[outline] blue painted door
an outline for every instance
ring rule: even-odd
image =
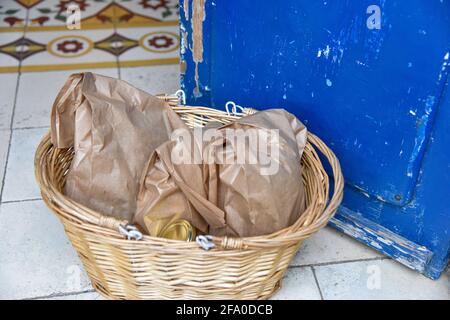
[[[181,47],[184,76],[181,82],[190,103],[222,108],[226,101],[232,100],[241,105],[259,109],[282,107],[294,113],[314,132],[321,136],[340,158],[346,180],[346,195],[342,207],[333,223],[336,227],[430,277],[437,277],[447,264],[450,244],[450,132],[449,99],[446,94],[450,41],[450,0],[332,1],[289,0],[279,1],[215,1],[191,0],[181,2]]]

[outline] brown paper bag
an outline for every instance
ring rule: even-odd
[[[274,109],[263,111],[240,119],[226,126],[211,125],[202,130],[202,134],[188,133],[190,139],[168,142],[158,148],[152,156],[144,173],[138,198],[138,209],[134,221],[155,237],[166,225],[179,219],[187,219],[201,232],[215,235],[242,236],[254,236],[271,233],[288,226],[294,222],[305,209],[305,198],[300,169],[300,160],[306,141],[306,127],[287,111]],[[271,156],[271,151],[259,148],[258,144],[248,144],[240,145],[229,140],[226,131],[230,130],[239,136],[238,130],[245,136],[247,129],[252,129],[263,136],[270,136],[271,130],[277,130],[278,138],[273,145],[279,148],[279,157],[276,158],[277,170],[270,174],[262,174],[264,167],[263,163],[253,163],[249,161],[238,163],[234,160],[239,148],[243,148],[248,157],[260,155]],[[177,148],[202,155],[200,163],[175,163],[173,156]],[[205,130],[213,130],[212,139],[203,139]]]
[[[274,139],[267,149],[253,143],[245,144],[245,151],[249,158],[270,158],[274,161],[265,166],[261,162],[252,165],[247,158],[244,164],[233,163],[233,159],[239,151],[239,143],[224,153],[222,165],[209,165],[209,175],[217,184],[217,206],[223,209],[226,213],[226,228],[210,228],[209,232],[214,235],[257,236],[271,233],[287,227],[296,221],[305,208],[305,193],[301,173],[300,161],[306,142],[306,127],[293,115],[282,109],[269,109],[240,119],[218,130],[225,136],[228,129],[235,132],[242,131],[244,136],[256,129],[259,136],[257,140]],[[278,155],[272,154],[273,147],[278,147]],[[277,140],[272,132],[278,134]]]
[[[177,128],[185,128],[184,123],[166,103],[155,97],[135,88],[123,81],[87,72],[71,75],[59,93],[54,103],[51,115],[51,136],[53,144],[59,148],[67,148],[73,145],[75,153],[67,178],[65,188],[66,195],[78,202],[104,214],[131,221],[136,209],[136,198],[143,169],[151,154],[162,143],[169,140],[171,132]]]
[[[201,142],[195,139],[192,130],[184,130],[182,133],[189,138],[182,141],[170,141],[163,144],[153,153],[145,169],[140,185],[137,204],[137,211],[134,221],[152,236],[159,236],[161,231],[168,225],[180,219],[187,220],[200,232],[207,233],[210,225],[219,228],[225,226],[224,212],[207,200],[207,191],[204,181],[203,163],[191,161],[194,157],[201,158]],[[189,161],[180,162],[174,161],[174,154],[178,148],[186,150],[189,157]]]

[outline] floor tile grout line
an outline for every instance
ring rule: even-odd
[[[14,128],[14,127],[10,130],[21,130],[38,129],[43,129],[47,128],[50,129],[50,125],[45,125],[47,126],[36,126],[22,127],[18,127]]]
[[[44,200],[41,198],[31,198],[29,199],[14,200],[10,200],[2,201],[1,204],[5,204],[20,203],[27,202],[40,201]]]
[[[119,55],[116,55],[116,62],[118,74],[118,79],[120,80],[122,79],[121,74],[121,69]],[[117,33],[116,16],[116,12],[114,8],[113,13],[114,18],[113,21],[113,27],[114,33]],[[117,1],[113,0],[112,3],[117,3],[115,2]]]
[[[10,130],[8,142],[8,144],[5,157],[5,163],[3,169],[3,175],[1,183],[0,194],[0,204],[2,201],[3,197],[3,193],[5,182],[6,177],[7,173],[7,169],[10,151],[11,146],[12,134],[12,130]]]
[[[7,175],[7,171],[10,153],[12,140],[13,136],[13,128],[15,115],[15,111],[18,97],[18,93],[20,84],[21,73],[22,59],[20,59],[18,63],[18,67],[16,85],[11,115],[10,123],[9,127],[10,133],[6,154],[6,158],[5,163],[3,169],[3,175],[1,183],[0,194],[0,203],[2,202],[5,183],[5,180]],[[25,23],[22,35],[22,38],[25,38],[27,30],[28,20],[29,14],[29,10],[27,7],[26,12]]]
[[[311,270],[313,274],[314,279],[320,295],[321,300],[324,300],[324,297],[318,281],[318,279],[315,271],[314,266],[310,266]]]
[[[335,265],[342,264],[359,262],[374,261],[392,260],[392,258],[387,256],[382,257],[366,258],[337,261],[320,263],[307,264],[303,265],[295,265],[289,266],[290,269],[301,268],[314,267],[318,267],[331,265]]]
[[[23,298],[20,300],[34,300],[52,298],[64,297],[66,296],[77,295],[87,293],[92,293],[97,292],[93,289],[88,289],[88,290],[72,292],[67,292],[53,293],[49,295],[44,296],[40,296]]]

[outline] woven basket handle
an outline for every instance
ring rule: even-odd
[[[339,160],[334,153],[320,138],[310,132],[308,135],[308,141],[310,141],[312,145],[324,155],[328,161],[332,169],[333,175],[334,185],[334,189],[333,194],[327,206],[322,215],[326,223],[332,218],[342,201],[343,197],[344,183],[344,179],[342,171]]]

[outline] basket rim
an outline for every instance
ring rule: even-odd
[[[310,161],[316,166],[315,170],[320,173],[321,177],[315,176],[315,183],[322,184],[322,194],[325,199],[311,199],[304,213],[311,209],[312,220],[307,217],[301,218],[306,214],[301,214],[298,220],[292,225],[270,234],[258,236],[237,238],[212,236],[212,241],[216,246],[225,249],[243,249],[277,247],[287,244],[301,241],[310,236],[324,226],[335,213],[343,198],[344,179],[339,161],[333,152],[319,137],[308,131],[307,136],[307,145],[302,157],[311,157]],[[171,247],[174,251],[189,249],[197,249],[204,253],[209,252],[213,254],[218,250],[205,251],[199,247],[198,243],[167,239],[144,235],[140,241],[127,240],[118,231],[118,226],[128,223],[111,217],[107,217],[65,196],[52,182],[53,173],[48,172],[48,167],[56,161],[62,161],[57,152],[64,149],[53,148],[49,131],[42,139],[37,148],[35,155],[35,174],[43,200],[49,208],[67,223],[75,224],[80,228],[93,230],[99,236],[104,237],[113,242],[119,241],[121,244],[125,241],[134,245],[150,245],[161,246],[166,253]],[[244,114],[234,114],[208,107],[177,105],[171,96],[157,96],[166,100],[173,109],[182,117],[192,117],[187,121],[200,121],[196,116],[201,115],[214,116],[229,121],[236,119],[246,114],[255,113],[254,109],[246,108]],[[332,169],[334,181],[333,193],[329,199],[329,185],[328,176],[316,151],[316,150],[323,154]]]

